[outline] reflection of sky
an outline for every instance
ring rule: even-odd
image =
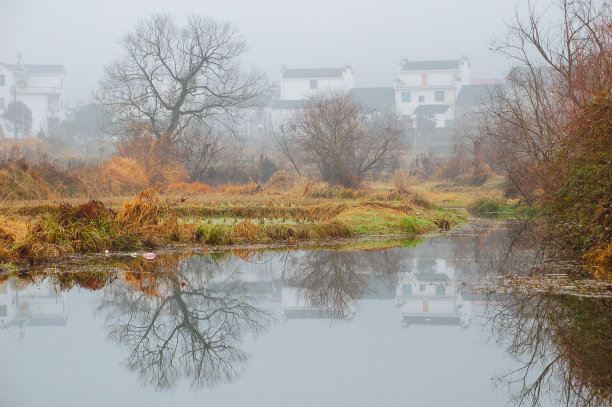
[[[0,331],[1,360],[0,381],[4,390],[0,404],[8,406],[55,405],[80,405],[97,406],[120,405],[179,405],[196,404],[237,406],[242,405],[289,405],[296,406],[329,405],[365,406],[380,405],[403,405],[504,406],[507,395],[504,388],[494,392],[491,378],[510,366],[501,349],[485,342],[476,326],[464,330],[455,326],[412,326],[406,329],[398,322],[400,317],[393,301],[361,300],[358,305],[359,311],[352,322],[321,320],[299,320],[279,321],[254,340],[245,335],[244,349],[252,355],[244,372],[230,384],[221,384],[213,389],[193,392],[184,381],[171,393],[160,393],[141,386],[136,376],[120,366],[127,353],[107,340],[102,318],[93,314],[99,293],[74,290],[67,295],[72,314],[65,327],[29,327],[24,343],[20,345],[7,331]],[[276,315],[280,315],[280,303],[270,303]]]

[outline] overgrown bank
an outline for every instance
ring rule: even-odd
[[[61,258],[69,255],[110,251],[126,251],[157,248],[171,244],[226,245],[281,242],[292,243],[309,240],[356,237],[367,235],[392,235],[413,236],[438,230],[447,230],[465,220],[465,216],[455,211],[441,208],[417,196],[405,195],[394,201],[383,201],[360,199],[333,201],[302,207],[280,203],[266,206],[222,206],[212,207],[189,205],[180,201],[172,202],[159,196],[155,190],[148,190],[114,209],[99,201],[91,201],[81,205],[61,204],[36,217],[21,236],[5,222],[0,228],[0,263],[38,263]]]

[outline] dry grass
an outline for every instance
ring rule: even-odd
[[[186,183],[188,182],[181,182],[179,183],[174,183],[170,184],[164,188],[164,193],[170,195],[184,195],[188,196],[197,195],[202,195],[210,193],[213,191],[213,188],[208,185],[198,182]]]
[[[143,167],[139,165],[137,161],[131,158],[125,157],[112,157],[94,169],[88,178],[92,180],[89,186],[93,189],[108,195],[117,195],[132,194],[144,189],[148,186],[150,181]]]
[[[0,261],[37,262],[77,253],[152,248],[174,243],[197,243],[211,245],[227,245],[247,243],[295,242],[303,240],[352,237],[366,234],[387,235],[412,235],[440,229],[445,230],[462,221],[461,217],[451,211],[445,211],[422,196],[408,190],[400,193],[390,186],[387,191],[353,190],[329,186],[299,179],[293,180],[280,173],[267,188],[267,192],[254,183],[240,186],[226,185],[212,189],[202,184],[177,183],[170,194],[168,188],[160,195],[161,188],[147,190],[133,198],[93,201],[83,205],[74,200],[61,205],[46,202],[37,205],[21,206],[14,203],[0,208],[3,219],[0,225],[7,236],[16,235],[10,242],[7,237],[0,256]],[[293,191],[271,195],[270,191],[278,190],[293,184]],[[202,191],[186,198],[183,194],[190,190]]]
[[[591,273],[596,278],[610,282],[612,282],[612,242],[607,243],[609,244],[593,248],[584,255],[584,259],[587,263],[587,268]]]

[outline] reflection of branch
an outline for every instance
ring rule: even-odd
[[[492,306],[488,311],[493,336],[497,341],[506,345],[507,353],[521,364],[518,368],[507,373],[503,378],[510,384],[520,386],[513,397],[521,404],[529,402],[534,406],[538,405],[544,390],[565,405],[606,406],[612,402],[612,363],[610,359],[612,338],[612,322],[609,316],[612,309],[611,303],[604,300],[586,300],[573,297],[548,295],[539,293],[528,296],[513,294],[506,296],[504,304]]]
[[[230,381],[239,371],[240,366],[246,362],[247,356],[239,347],[243,332],[257,333],[264,330],[270,316],[265,311],[250,304],[252,299],[241,295],[239,284],[229,278],[213,290],[207,286],[211,278],[215,275],[212,261],[192,265],[188,260],[174,266],[174,272],[160,274],[165,289],[154,297],[123,284],[113,284],[97,310],[106,312],[109,337],[114,341],[128,348],[131,352],[125,362],[130,371],[137,372],[143,382],[161,389],[171,389],[179,377],[189,377],[193,388],[209,386],[225,381]],[[198,270],[197,266],[204,266],[209,270]]]
[[[397,272],[401,269],[400,263],[405,258],[399,254],[392,254],[392,250],[374,253],[326,251],[318,250],[306,254],[289,262],[288,256],[284,261],[284,270],[283,275],[288,284],[297,289],[309,307],[322,310],[346,311],[352,308],[360,297],[366,292],[369,280],[374,277],[382,277],[391,287],[395,284]]]

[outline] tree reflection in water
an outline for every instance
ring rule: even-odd
[[[331,317],[350,317],[356,306],[357,300],[368,294],[376,294],[375,292],[367,293],[371,289],[370,284],[374,278],[380,281],[393,291],[397,280],[397,274],[401,269],[405,256],[399,251],[357,252],[318,250],[295,255],[287,254],[283,262],[282,274],[285,286],[294,287],[302,307],[317,311],[324,315]]]
[[[139,271],[124,273],[127,283],[108,285],[97,311],[105,315],[109,338],[130,351],[125,363],[129,370],[137,373],[143,383],[154,386],[161,390],[173,388],[179,378],[190,378],[192,388],[208,387],[221,382],[229,381],[237,375],[247,360],[247,356],[240,348],[241,337],[247,332],[256,333],[264,331],[271,315],[254,305],[254,299],[244,295],[240,282],[236,280],[209,257],[194,257],[181,261],[176,257],[165,257],[154,263],[138,263],[131,266]],[[212,279],[221,275],[226,276],[213,288],[209,286]]]
[[[511,385],[514,398],[521,404],[529,403],[534,406],[539,404],[544,393],[558,404],[577,406],[612,406],[612,304],[609,300],[547,294],[530,294],[506,295],[502,304],[491,305],[488,313],[493,335],[498,342],[504,344],[508,355],[519,362],[519,367],[501,378]]]
[[[413,273],[421,281],[434,274],[447,271],[468,284],[454,289],[478,301],[485,299],[486,295],[469,292],[469,282],[477,282],[493,275],[542,275],[560,268],[549,269],[551,249],[537,246],[532,228],[516,225],[506,230],[502,228],[484,229],[474,235],[464,234],[430,239],[416,249],[394,249],[375,252],[351,252],[328,250],[297,252],[267,253],[254,261],[249,257],[243,260],[207,256],[186,258],[162,257],[153,262],[135,262],[114,282],[105,288],[98,312],[105,315],[110,338],[130,351],[124,363],[130,370],[136,372],[143,382],[161,389],[171,389],[180,378],[188,378],[194,388],[207,387],[230,380],[240,372],[248,359],[241,346],[244,334],[263,332],[271,318],[248,293],[256,291],[264,296],[278,296],[282,286],[283,308],[285,312],[285,289],[298,296],[301,302],[293,311],[312,318],[315,311],[327,318],[346,318],[357,306],[360,299],[371,297],[394,299],[403,276]],[[507,354],[519,363],[518,368],[500,377],[503,383],[509,383],[516,403],[538,405],[545,396],[554,399],[554,404],[594,406],[612,405],[612,341],[611,302],[607,300],[529,291],[529,293],[497,293],[491,298],[486,311],[486,325],[495,340],[504,346]]]
[[[545,395],[556,405],[581,406],[612,406],[612,303],[609,299],[564,295],[534,290],[528,293],[522,292],[499,293],[490,295],[486,313],[486,323],[496,341],[505,346],[507,354],[518,363],[519,367],[498,378],[503,383],[509,384],[514,401],[519,405],[530,404],[537,407]],[[537,239],[539,233],[530,225],[514,225],[503,231],[486,232],[481,239],[472,239],[470,248],[464,239],[455,240],[455,250],[461,252],[463,257],[479,258],[478,253],[488,253],[488,259],[484,255],[467,272],[474,276],[500,275],[511,274],[541,276],[553,273],[572,273],[571,264],[563,261],[554,253],[549,241]],[[580,267],[572,270],[575,277],[584,274]]]

